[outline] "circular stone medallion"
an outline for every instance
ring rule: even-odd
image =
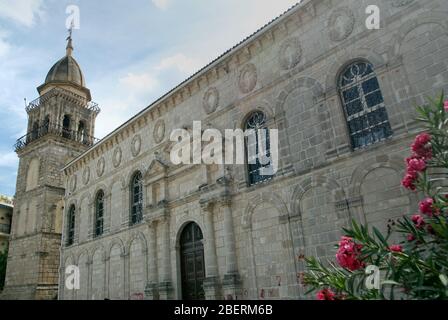
[[[154,141],[157,143],[161,143],[165,137],[165,123],[163,119],[159,119],[156,123],[154,127],[153,134]]]
[[[105,166],[105,161],[104,157],[103,157],[99,159],[97,163],[97,167],[96,170],[98,177],[100,177],[104,174]]]
[[[204,109],[207,114],[213,113],[217,108],[219,103],[219,94],[218,90],[214,87],[212,87],[208,89],[204,95],[203,101],[203,105]]]
[[[88,183],[90,179],[90,167],[86,167],[83,172],[83,182],[85,185],[88,184]]]
[[[77,175],[75,174],[71,176],[69,183],[69,187],[71,192],[74,192],[76,190],[77,182]]]
[[[122,156],[122,151],[120,147],[118,147],[114,150],[113,157],[113,164],[115,168],[119,166],[121,164]]]
[[[133,156],[135,157],[140,153],[141,147],[141,139],[140,135],[136,135],[132,140],[131,145],[131,151]]]
[[[251,63],[245,65],[240,72],[238,82],[241,92],[246,94],[250,92],[255,88],[257,81],[257,73],[255,65]]]
[[[298,38],[290,38],[285,41],[282,45],[280,49],[280,63],[283,69],[287,70],[292,68],[296,66],[300,62],[302,54],[302,49]]]
[[[353,12],[349,8],[341,8],[334,11],[331,15],[329,19],[328,29],[329,31],[329,36],[331,40],[336,42],[341,41],[347,38],[353,32],[355,20]]]

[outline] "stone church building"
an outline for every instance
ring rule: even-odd
[[[70,36],[66,55],[51,68],[43,85],[38,87],[39,98],[28,105],[28,134],[17,142],[16,149],[20,159],[6,286],[2,298],[24,299],[196,299],[306,299],[299,277],[305,269],[303,255],[334,259],[334,245],[341,235],[341,230],[352,218],[386,230],[387,221],[416,210],[417,198],[400,186],[411,141],[419,129],[414,106],[448,89],[448,1],[441,0],[304,0],[209,64],[99,141],[94,140],[95,119],[100,110],[92,100],[79,65],[73,57]],[[192,130],[193,121],[202,121],[203,129],[270,128],[279,129],[279,170],[272,176],[260,176],[261,163],[242,165],[175,165],[170,161],[171,131],[180,128]],[[381,29],[368,30],[366,8],[373,4],[380,8]],[[66,286],[66,267],[79,266],[80,289],[72,290]]]

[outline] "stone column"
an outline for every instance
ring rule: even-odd
[[[106,298],[110,299],[110,291],[109,289],[110,285],[109,281],[110,277],[110,256],[111,255],[107,254],[106,255],[104,258],[104,267],[105,271],[104,276],[104,298]]]
[[[124,252],[122,256],[123,257],[124,269],[124,287],[122,292],[124,292],[124,299],[129,299],[130,295],[130,253],[128,252]]]
[[[206,202],[201,204],[201,208],[204,216],[205,226],[205,246],[204,250],[206,277],[203,284],[205,295],[207,300],[214,300],[218,299],[219,295],[219,282],[217,260],[215,238],[214,228],[213,213],[213,209],[210,203]]]
[[[148,256],[148,282],[145,288],[145,300],[157,300],[158,298],[157,286],[158,282],[157,265],[157,252],[156,229],[156,224],[153,222],[149,223]]]
[[[235,233],[234,235],[233,219],[231,207],[231,200],[226,197],[221,199],[217,202],[220,204],[223,211],[224,223],[224,237],[226,260],[226,273],[224,276],[223,283],[224,299],[237,299],[241,294],[241,283],[238,271],[236,254]]]
[[[90,300],[92,288],[92,282],[93,264],[93,260],[89,258],[88,259],[87,263],[86,261],[87,269],[87,287],[85,300]]]
[[[162,245],[162,258],[161,269],[162,275],[161,281],[159,284],[159,294],[161,300],[166,300],[171,299],[172,294],[173,290],[171,279],[170,247],[169,222],[168,218],[166,218],[158,223],[161,237]]]

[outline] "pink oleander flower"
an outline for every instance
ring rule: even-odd
[[[414,171],[410,171],[412,172],[407,172],[401,183],[403,187],[412,191],[415,191],[416,189],[415,182],[417,178],[418,177],[416,172]]]
[[[316,295],[317,300],[335,300],[335,293],[330,289],[325,288],[325,289],[320,290]]]
[[[403,247],[400,245],[391,245],[389,248],[390,251],[395,252],[401,252],[403,251]]]
[[[434,205],[434,200],[431,198],[426,198],[420,202],[419,205],[420,212],[429,216],[430,218],[433,214],[434,212],[433,203]]]
[[[420,133],[415,139],[411,146],[411,150],[413,151],[414,155],[415,156],[428,160],[432,158],[432,149],[430,144],[431,138],[431,136],[427,133]]]
[[[425,170],[426,168],[426,163],[424,159],[413,156],[411,157],[406,159],[407,167],[407,172],[421,172]]]
[[[412,221],[415,225],[417,229],[421,229],[425,224],[424,218],[420,215],[418,214],[414,214],[411,219]]]
[[[416,239],[414,235],[412,234],[408,234],[407,237],[407,241],[410,242],[414,241]]]
[[[343,236],[339,244],[339,248],[336,254],[336,258],[338,262],[341,267],[346,268],[352,271],[354,271],[364,267],[365,264],[362,262],[360,257],[362,246],[361,244],[356,244],[353,239],[349,237]]]
[[[447,113],[448,112],[448,100],[444,102],[444,109]]]

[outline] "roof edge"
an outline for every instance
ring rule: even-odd
[[[195,73],[160,97],[108,134],[96,144],[66,164],[60,171],[64,171],[70,167],[79,160],[83,158],[87,154],[101,145],[111,137],[136,119],[150,110],[159,103],[171,96],[181,88],[191,81],[201,76],[243,47],[263,34],[271,27],[278,23],[279,23],[294,13],[298,9],[315,0],[300,0],[284,12],[267,23],[254,32],[213,60]]]

